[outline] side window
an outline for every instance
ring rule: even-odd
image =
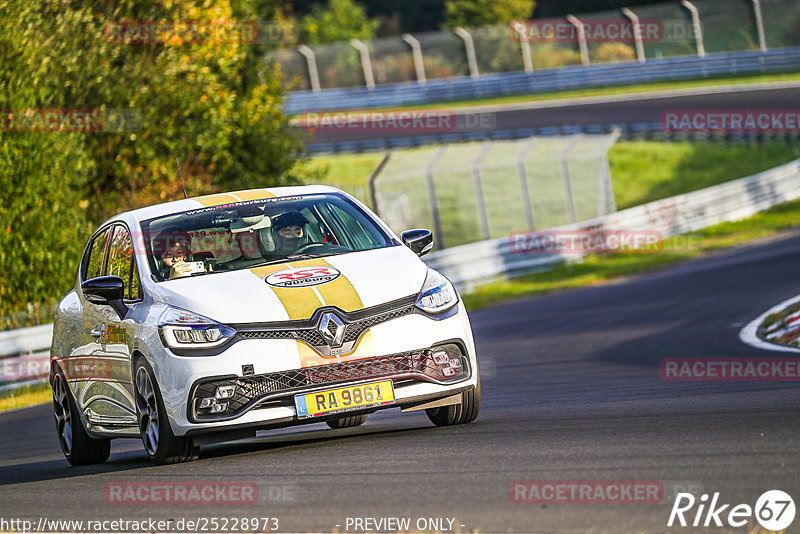
[[[106,238],[110,230],[107,229],[96,236],[90,246],[89,257],[85,267],[84,278],[86,280],[102,276],[103,268],[103,261]]]
[[[135,261],[130,233],[124,226],[118,225],[113,227],[113,233],[111,237],[107,266],[107,276],[119,276],[125,283],[125,298],[129,300],[138,300],[140,288],[139,283],[138,274],[135,267]]]

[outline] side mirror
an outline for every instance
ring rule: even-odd
[[[431,250],[433,246],[433,235],[431,231],[426,229],[414,229],[403,232],[401,238],[404,244],[407,246],[419,256],[423,256]]]
[[[81,285],[82,292],[88,301],[100,305],[110,305],[118,314],[123,319],[127,313],[128,307],[123,303],[124,291],[124,283],[122,279],[116,276],[103,276],[84,281]]]

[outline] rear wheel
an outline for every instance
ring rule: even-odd
[[[428,409],[425,410],[428,417],[436,426],[449,426],[470,423],[476,419],[480,411],[481,397],[480,379],[479,378],[475,388],[461,393],[461,402],[458,404]]]
[[[137,361],[135,376],[135,394],[139,429],[145,450],[152,461],[159,465],[186,462],[198,459],[199,447],[195,446],[192,439],[188,437],[176,437],[171,430],[160,392],[153,374],[145,360],[141,358]]]
[[[53,407],[58,436],[62,451],[70,464],[76,466],[102,463],[106,461],[110,454],[110,440],[93,438],[85,430],[80,420],[79,410],[62,371],[59,367],[54,375],[52,386],[53,390]]]
[[[366,414],[359,415],[356,415],[326,420],[326,424],[332,429],[336,429],[356,427],[366,422],[368,415]]]

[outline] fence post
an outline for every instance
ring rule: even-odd
[[[530,46],[526,26],[520,22],[516,21],[512,22],[512,26],[519,38],[521,47],[524,69],[526,73],[532,73],[534,70],[531,54]]]
[[[577,218],[573,195],[571,187],[570,175],[568,161],[569,156],[576,143],[583,136],[579,134],[572,137],[572,138],[563,151],[561,157],[561,169],[562,181],[565,194],[565,200],[567,212],[571,223],[575,223]]]
[[[402,39],[411,47],[415,68],[418,83],[422,84],[426,83],[426,75],[424,67],[423,57],[421,47],[419,41],[409,33],[402,34]]]
[[[646,58],[643,43],[642,30],[639,17],[629,8],[622,8],[623,15],[630,19],[633,26],[633,33],[637,56],[638,62],[641,63],[646,63]]]
[[[578,31],[578,38],[581,57],[583,65],[590,65],[590,60],[588,52],[588,47],[584,24],[576,17],[570,14],[566,17],[569,23],[573,25]]]
[[[701,23],[698,10],[689,0],[681,0],[682,5],[689,11],[692,17],[692,21],[696,39],[698,56],[702,58],[706,56],[706,52],[705,49]]]
[[[476,197],[478,214],[481,230],[482,238],[486,240],[490,239],[490,232],[487,212],[481,177],[480,166],[483,160],[491,149],[492,145],[492,141],[486,141],[484,145],[473,163],[473,167],[472,174]]]
[[[762,52],[766,52],[767,48],[764,28],[760,0],[752,0],[755,14],[755,17],[758,34],[760,49]]]
[[[304,56],[306,61],[310,84],[313,92],[320,92],[321,88],[319,76],[314,53],[312,49],[305,45],[301,45],[297,47],[298,52]]]
[[[433,222],[435,237],[435,242],[438,243],[438,248],[444,248],[445,241],[440,218],[437,198],[433,176],[433,169],[449,146],[445,144],[440,147],[426,166],[425,171],[426,183]]]
[[[479,72],[476,57],[473,39],[470,33],[465,28],[456,28],[455,32],[464,42],[467,61],[471,77],[476,79],[479,75]]]
[[[357,39],[351,39],[350,44],[359,51],[366,87],[369,89],[374,89],[375,85],[371,62],[370,59],[368,47],[361,41]]]
[[[375,182],[377,178],[391,157],[391,150],[388,149],[381,161],[371,173],[368,179],[368,186],[373,209],[378,216],[380,216],[377,198],[377,192]]]
[[[610,168],[608,158],[608,152],[617,141],[621,134],[621,130],[615,127],[610,134],[602,146],[600,154],[600,171],[598,177],[598,216],[605,215],[616,211],[616,204],[613,191]]]
[[[533,148],[536,138],[531,136],[518,156],[518,172],[520,181],[521,191],[528,229],[532,231],[536,229],[535,219],[527,176],[527,171],[525,163],[528,154]]]

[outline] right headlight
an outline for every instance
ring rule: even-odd
[[[234,330],[208,318],[189,311],[169,306],[161,315],[159,321],[159,327],[162,340],[167,347],[175,349],[193,349],[212,348],[223,344],[236,334]]]
[[[441,313],[451,308],[457,304],[458,300],[457,292],[449,280],[440,273],[432,269],[428,269],[426,278],[416,302],[416,306],[422,310],[431,313]]]

